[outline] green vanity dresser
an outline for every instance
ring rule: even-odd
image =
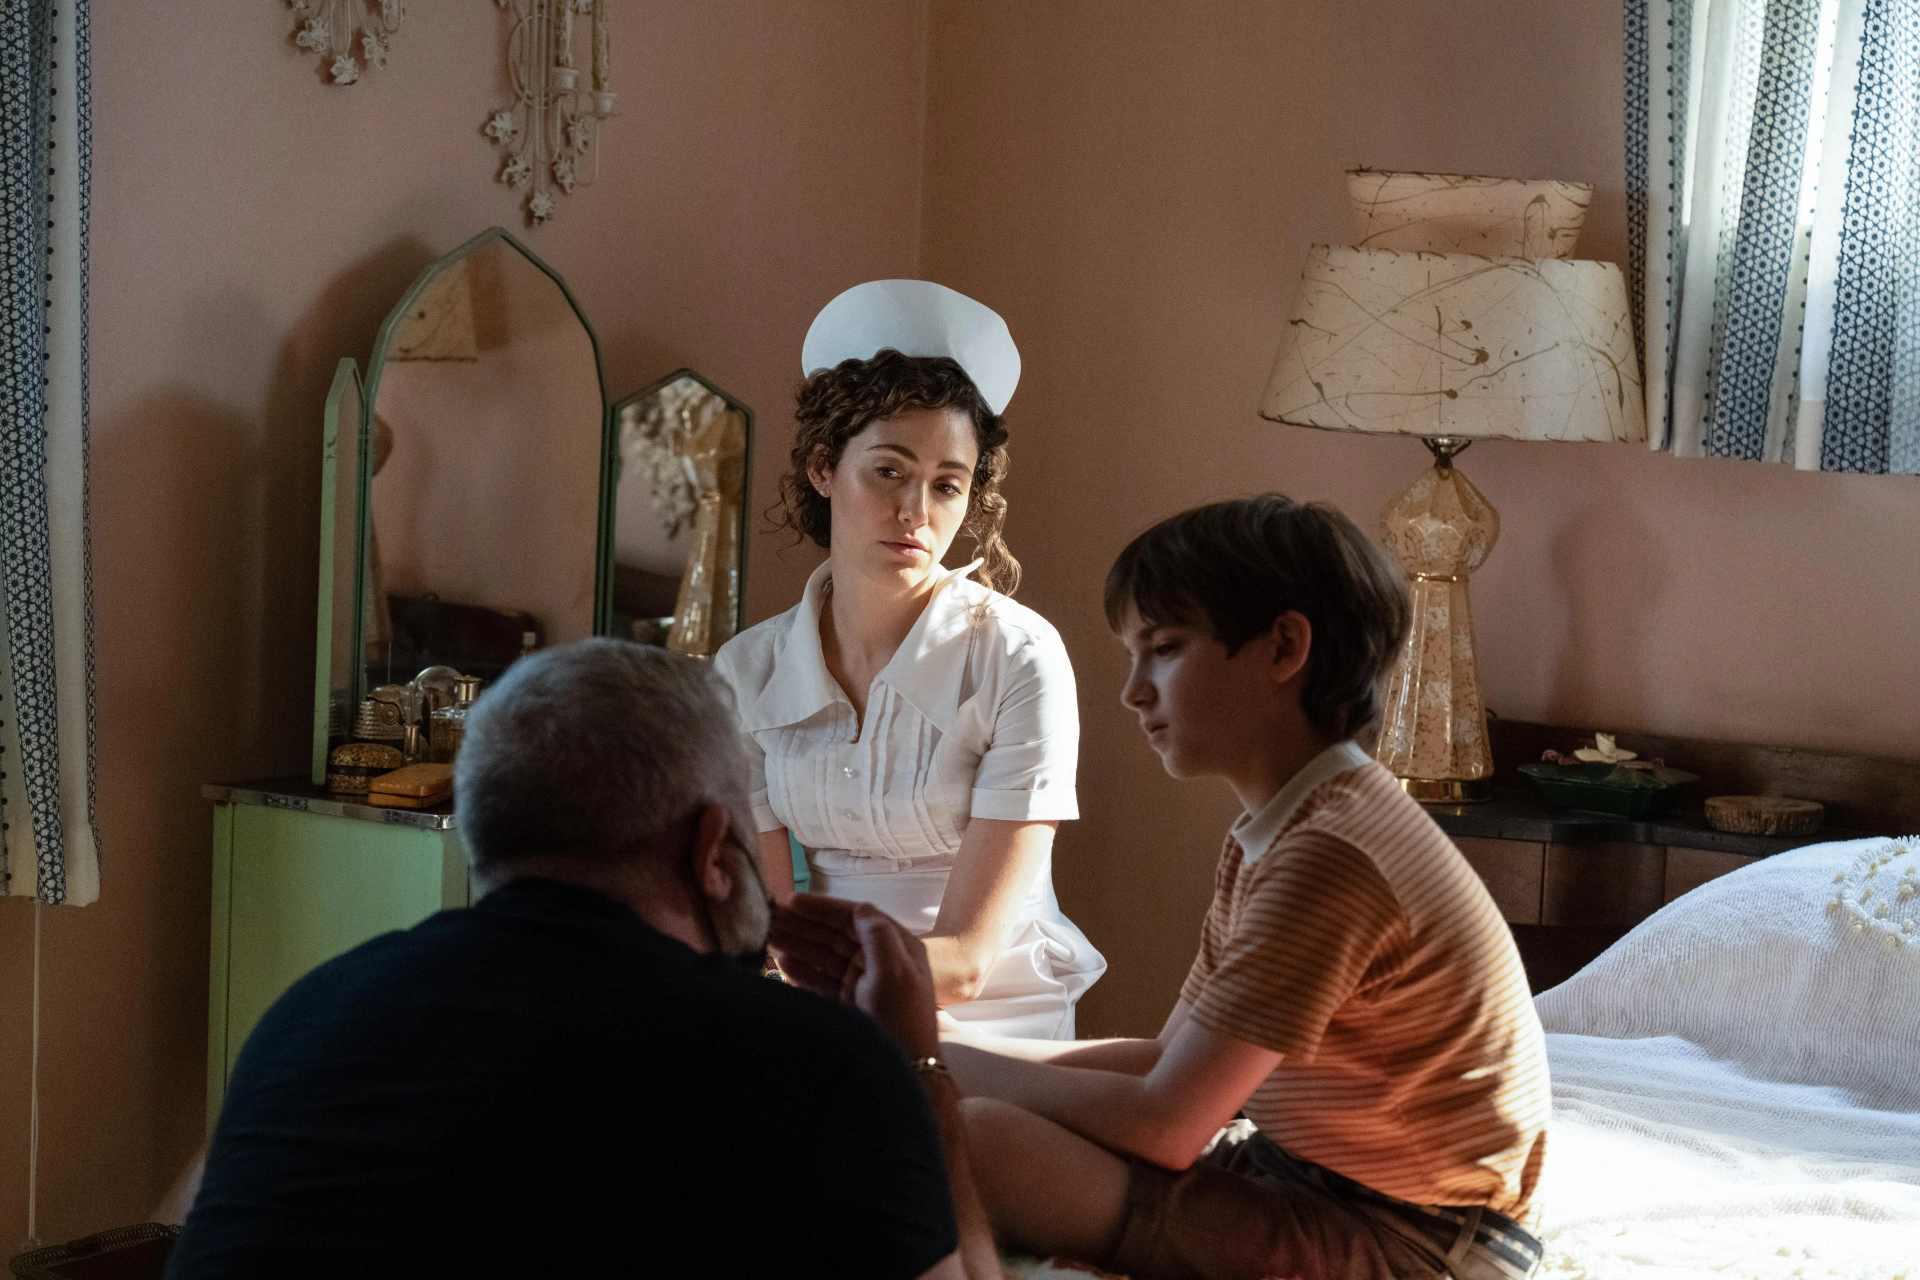
[[[369,939],[472,901],[467,864],[448,804],[421,810],[378,808],[326,790],[330,752],[350,736],[404,738],[362,718],[381,686],[407,686],[425,669],[459,672],[489,684],[526,651],[600,635],[630,637],[705,658],[742,626],[753,413],[697,372],[684,368],[610,404],[594,332],[562,279],[502,228],[490,228],[428,266],[391,309],[376,338],[363,384],[356,361],[342,358],[324,407],[311,776],[205,788],[214,806],[207,1114],[211,1131],[242,1044],[272,1003],[310,969]]]
[[[466,857],[448,810],[399,811],[340,801],[302,779],[204,787],[203,794],[214,802],[207,1107],[209,1133],[217,1118],[228,1077],[248,1034],[273,1002],[299,978],[318,965],[381,933],[408,928],[443,908],[468,906],[472,896]]]

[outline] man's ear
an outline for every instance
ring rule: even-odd
[[[1311,621],[1299,611],[1287,611],[1275,619],[1268,637],[1274,648],[1274,661],[1269,677],[1277,684],[1284,684],[1294,679],[1303,671],[1309,659],[1313,638]]]
[[[735,872],[726,853],[730,844],[731,821],[725,806],[708,802],[701,809],[693,828],[691,857],[695,883],[702,895],[715,902],[729,901],[737,889]]]
[[[807,461],[806,472],[809,482],[822,497],[830,497],[832,470],[828,463],[828,453],[825,445],[816,445]]]

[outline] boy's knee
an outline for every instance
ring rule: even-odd
[[[1028,1114],[1013,1105],[994,1098],[977,1096],[961,1098],[960,1107],[963,1121],[970,1137],[977,1135],[982,1138],[1005,1136],[1019,1129],[1020,1118]]]

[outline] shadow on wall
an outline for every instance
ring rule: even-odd
[[[271,360],[264,402],[256,413],[214,400],[196,384],[166,381],[94,428],[91,461],[96,521],[94,552],[102,896],[98,905],[48,917],[41,1204],[76,1212],[76,1222],[42,1219],[43,1233],[61,1239],[144,1215],[199,1146],[204,1118],[176,1100],[203,1097],[210,812],[198,789],[209,781],[299,772],[305,765],[310,720],[322,411],[335,363],[344,354],[364,362],[382,318],[435,254],[406,238],[376,252],[330,281],[272,351],[273,324],[243,299],[204,297],[195,337],[212,358]],[[98,1202],[98,1171],[132,1159],[154,1162],[123,1187],[126,1203]],[[145,1057],[102,1071],[128,1044],[148,1046]],[[108,952],[132,953],[127,964],[86,963]]]
[[[1635,687],[1621,687],[1617,668],[1614,682],[1599,698],[1592,687],[1594,674],[1619,665],[1608,655],[1643,651],[1652,641],[1673,574],[1666,548],[1640,512],[1597,497],[1563,522],[1552,538],[1549,556],[1555,588],[1566,604],[1564,633],[1557,647],[1552,693],[1555,705],[1590,705],[1599,702],[1638,707],[1648,706],[1657,694],[1645,687],[1644,664],[1628,664],[1626,671]]]
[[[331,280],[288,332],[278,353],[265,404],[263,438],[272,457],[261,486],[245,491],[247,499],[271,498],[262,509],[258,599],[243,614],[262,630],[245,649],[251,662],[272,664],[254,684],[252,705],[264,719],[241,747],[241,757],[256,773],[272,761],[271,773],[303,772],[311,725],[313,638],[316,605],[320,476],[324,405],[339,358],[352,356],[364,376],[380,325],[402,294],[439,254],[413,237],[404,237],[363,259]]]

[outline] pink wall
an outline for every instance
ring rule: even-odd
[[[211,779],[290,774],[305,769],[311,684],[321,406],[338,356],[366,356],[381,317],[425,262],[491,223],[520,226],[481,125],[501,94],[499,11],[492,4],[415,3],[386,68],[345,89],[326,85],[287,40],[294,25],[285,4],[213,0],[189,6],[124,2],[94,6],[93,485],[102,891],[98,906],[45,913],[40,1235],[51,1241],[142,1219],[197,1143],[202,1127],[210,812],[197,789]],[[600,334],[610,391],[617,397],[688,363],[762,410],[758,474],[767,475],[786,446],[800,340],[814,311],[847,283],[916,269],[925,7],[893,0],[745,0],[724,5],[632,1],[615,6],[614,64],[620,114],[603,133],[602,178],[524,239],[569,281]],[[25,1230],[26,1065],[31,906],[0,901],[0,1256]],[[751,600],[762,615],[799,591],[807,565],[780,561],[772,538],[754,544]]]
[[[1100,581],[1124,541],[1157,518],[1202,501],[1266,489],[1335,502],[1368,526],[1429,459],[1417,442],[1324,434],[1263,423],[1255,414],[1308,243],[1347,238],[1343,171],[1352,165],[1585,180],[1598,188],[1580,256],[1625,257],[1619,0],[1501,0],[1469,6],[1381,0],[1296,5],[1257,0],[1028,4],[1013,0],[934,0],[931,20],[923,272],[1000,308],[1023,350],[1024,379],[1012,406],[1011,545],[1030,570],[1021,596],[1063,630],[1083,691],[1082,820],[1062,830],[1056,876],[1063,903],[1114,964],[1082,1006],[1086,1033],[1151,1032],[1178,991],[1232,803],[1223,786],[1167,780],[1115,699],[1123,667],[1100,614]],[[1675,460],[1626,446],[1477,445],[1462,465],[1503,514],[1504,539],[1474,583],[1487,701],[1507,716],[1920,758],[1920,484],[1909,478],[1810,476],[1752,464]]]
[[[1121,667],[1097,608],[1100,576],[1126,538],[1158,516],[1217,496],[1268,487],[1335,501],[1366,520],[1425,462],[1419,446],[1267,427],[1253,414],[1307,242],[1346,234],[1340,172],[1351,163],[1590,179],[1600,189],[1584,252],[1623,254],[1617,0],[1499,0],[1473,7],[1387,0],[1327,4],[936,1],[744,0],[725,5],[636,0],[616,7],[615,67],[622,114],[604,134],[603,177],[527,240],[569,280],[599,331],[615,396],[690,363],[758,408],[761,502],[787,442],[799,338],[816,307],[850,281],[917,271],[977,294],[1006,313],[1027,361],[1015,412],[1011,535],[1030,572],[1023,596],[1064,630],[1084,691],[1083,819],[1062,833],[1058,875],[1063,900],[1115,963],[1084,1009],[1087,1030],[1151,1029],[1185,967],[1229,804],[1223,790],[1165,780],[1113,700]],[[479,127],[500,92],[493,5],[416,4],[388,68],[345,90],[325,85],[290,46],[284,6],[214,0],[191,7],[117,2],[95,6],[94,487],[103,895],[96,907],[46,912],[41,1234],[52,1240],[141,1219],[199,1138],[202,1098],[209,817],[202,782],[302,769],[311,661],[320,407],[337,356],[365,353],[383,313],[425,261],[484,226],[516,217]],[[1476,581],[1489,699],[1501,713],[1920,757],[1914,603],[1920,596],[1920,500],[1911,481],[1810,476],[1601,448],[1482,445],[1465,464],[1505,517],[1508,538]],[[24,1227],[26,1007],[31,908],[0,901],[0,1248]],[[810,558],[763,534],[754,542],[749,617],[766,617],[796,598]]]

